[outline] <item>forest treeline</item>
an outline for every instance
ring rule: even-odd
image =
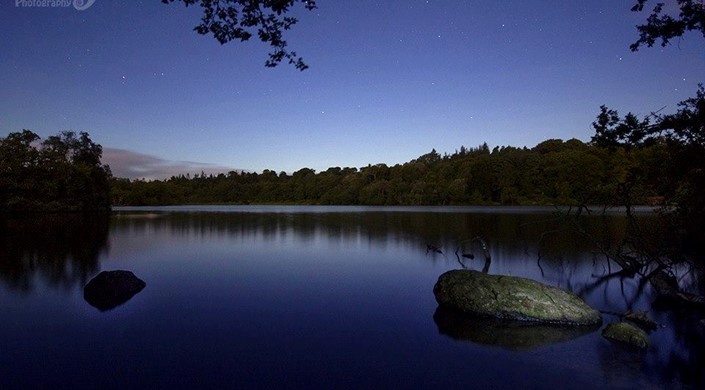
[[[462,147],[451,154],[442,155],[434,150],[406,163],[392,166],[378,164],[360,168],[333,167],[321,172],[303,168],[291,174],[266,170],[261,173],[232,171],[226,174],[212,175],[199,174],[174,176],[169,179],[149,181],[114,178],[111,184],[113,205],[239,204],[310,204],[333,205],[506,205],[547,204],[624,204],[626,196],[632,204],[654,204],[671,198],[676,188],[669,187],[669,162],[672,158],[667,142],[655,142],[637,147],[610,148],[575,140],[549,139],[532,148],[496,147],[492,150],[485,144],[475,147]]]

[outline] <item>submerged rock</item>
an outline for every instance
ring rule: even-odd
[[[596,331],[600,325],[586,326],[574,326],[546,325],[532,322],[504,320],[489,318],[470,317],[449,309],[438,306],[433,317],[440,333],[456,340],[467,341],[478,344],[494,346],[514,351],[529,351],[545,346],[571,340]]]
[[[649,343],[648,335],[640,328],[627,322],[610,323],[602,332],[603,337],[620,342],[629,344],[643,349],[648,347]]]
[[[545,285],[529,279],[509,276],[490,275],[472,270],[452,270],[441,275],[433,289],[436,299],[440,306],[458,311],[467,315],[563,325],[588,325],[601,324],[602,318],[598,311],[590,307],[579,297],[561,289]]]
[[[673,298],[680,292],[677,280],[675,276],[669,274],[662,270],[652,275],[649,281],[654,290],[659,297]]]
[[[622,318],[631,322],[648,332],[654,331],[658,328],[659,324],[655,321],[651,319],[646,311],[642,311],[636,312],[626,311],[622,316]]]
[[[84,288],[84,299],[91,305],[102,311],[106,311],[114,308],[126,302],[139,292],[146,286],[145,282],[138,278],[131,271],[118,270],[113,271],[104,271],[100,273],[88,282]]]
[[[674,275],[669,274],[662,270],[651,276],[650,281],[651,285],[657,296],[654,304],[658,307],[666,309],[671,308],[675,306],[679,306],[702,310],[705,310],[705,297],[698,295],[685,292],[680,290],[677,279]]]

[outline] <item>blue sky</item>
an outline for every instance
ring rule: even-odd
[[[27,128],[44,137],[64,130],[87,131],[103,147],[116,175],[158,177],[177,172],[226,171],[231,169],[293,171],[306,167],[319,171],[334,166],[359,167],[377,163],[404,163],[434,148],[441,153],[486,142],[490,145],[532,146],[548,138],[590,140],[591,124],[603,103],[622,112],[645,114],[666,106],[665,111],[675,111],[677,102],[695,94],[698,82],[705,82],[705,40],[693,33],[667,47],[630,52],[629,45],[638,38],[635,27],[648,15],[629,12],[635,0],[545,1],[470,1],[462,0],[348,1],[318,0],[319,9],[309,13],[299,6],[295,13],[301,21],[286,35],[290,45],[311,67],[303,73],[285,64],[273,69],[263,67],[269,48],[255,41],[222,45],[193,31],[200,18],[199,8],[163,4],[158,0],[132,1],[98,0],[83,12],[71,7],[18,7],[16,0],[0,2],[0,136]]]

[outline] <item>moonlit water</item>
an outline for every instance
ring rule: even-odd
[[[111,216],[49,216],[1,219],[0,301],[4,317],[0,327],[0,388],[57,387],[68,388],[185,387],[284,387],[288,388],[473,386],[480,388],[649,388],[703,386],[703,330],[692,325],[691,314],[651,310],[652,291],[632,279],[599,279],[611,270],[589,244],[560,229],[550,208],[412,208],[223,206],[217,207],[128,208],[116,210]],[[481,322],[461,323],[438,312],[432,289],[440,273],[461,267],[454,252],[475,254],[466,267],[479,270],[485,265],[482,248],[468,240],[480,235],[486,239],[492,256],[489,273],[524,276],[579,293],[592,306],[602,311],[648,310],[664,327],[651,334],[652,346],[644,353],[604,341],[598,329],[533,336],[511,330],[489,328]],[[102,313],[83,300],[83,285],[101,270],[129,269],[146,282],[146,288],[118,308]],[[627,227],[619,213],[591,218],[587,226],[596,237],[619,237]],[[683,275],[697,290],[699,277]],[[427,244],[441,248],[442,254],[427,251]],[[605,324],[617,318],[605,315]]]

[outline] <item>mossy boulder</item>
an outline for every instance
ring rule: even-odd
[[[146,283],[137,277],[132,272],[123,270],[115,270],[113,271],[104,271],[100,273],[88,282],[84,289],[84,299],[91,305],[102,311],[110,310],[128,301],[145,287]]]
[[[520,277],[491,275],[472,270],[452,270],[441,275],[433,289],[437,302],[442,307],[458,311],[466,315],[561,325],[590,325],[601,324],[602,318],[600,313],[586,304],[581,298],[564,290],[542,284],[536,281]]]
[[[627,322],[616,322],[608,325],[602,332],[603,337],[612,340],[632,345],[639,348],[644,349],[648,347],[649,341],[647,333],[638,327]]]

